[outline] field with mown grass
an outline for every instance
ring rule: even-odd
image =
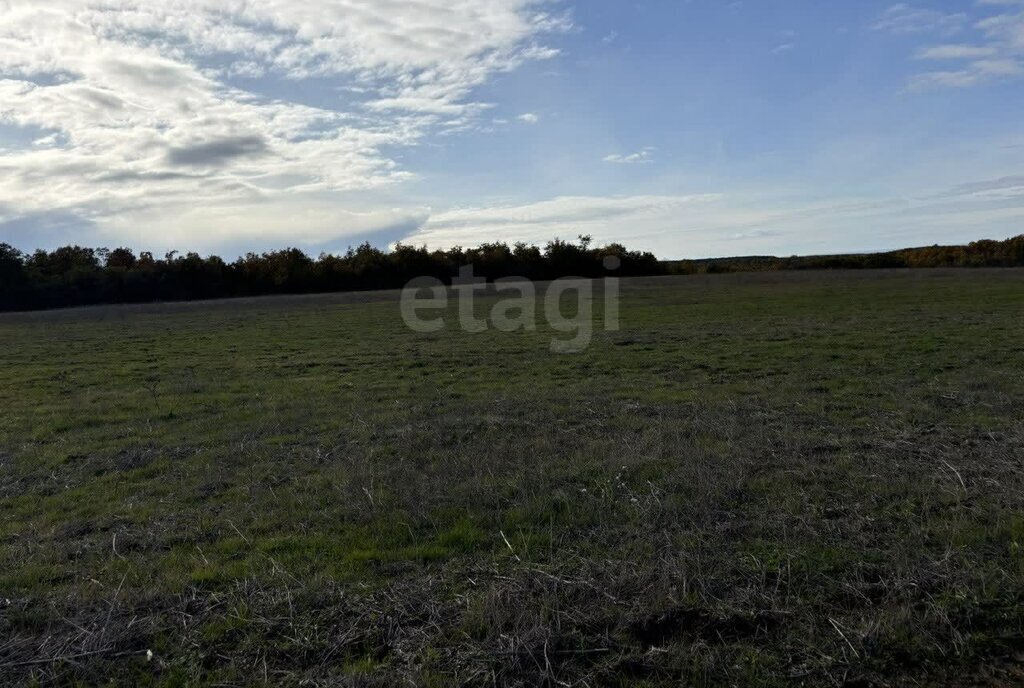
[[[1024,270],[779,273],[623,280],[620,331],[603,331],[599,292],[594,342],[582,354],[551,353],[552,331],[416,334],[403,325],[396,293],[287,297],[205,303],[106,307],[0,316],[0,685],[78,685],[625,686],[1017,685],[1024,681]]]

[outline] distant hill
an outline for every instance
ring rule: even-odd
[[[702,274],[788,270],[912,268],[957,267],[1024,267],[1024,234],[1003,241],[983,240],[960,246],[938,246],[909,248],[885,252],[871,253],[781,257],[769,256],[755,256],[669,261],[662,262],[670,274]]]

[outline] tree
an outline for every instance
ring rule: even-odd
[[[105,265],[108,269],[119,270],[130,270],[136,266],[137,260],[132,250],[124,247],[115,249],[109,253],[106,259]]]
[[[0,243],[0,308],[7,309],[13,308],[23,296],[22,292],[26,284],[26,278],[24,262],[25,257],[20,251],[5,243]]]

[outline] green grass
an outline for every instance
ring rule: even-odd
[[[1011,684],[1023,679],[1024,629],[1024,270],[769,274],[634,280],[623,283],[622,330],[597,333],[583,354],[552,354],[552,331],[413,334],[402,323],[394,293],[87,309],[0,317],[0,683],[199,685],[245,684],[416,685],[646,685]]]

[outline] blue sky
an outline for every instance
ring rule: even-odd
[[[0,0],[0,239],[27,250],[67,243],[234,254],[293,245],[315,252],[341,250],[364,239],[383,246],[397,241],[441,247],[495,240],[537,242],[584,233],[674,257],[859,251],[1012,236],[1024,228],[1024,0],[873,2],[663,0],[640,2],[601,0],[323,0],[299,4],[285,0],[52,0]]]

